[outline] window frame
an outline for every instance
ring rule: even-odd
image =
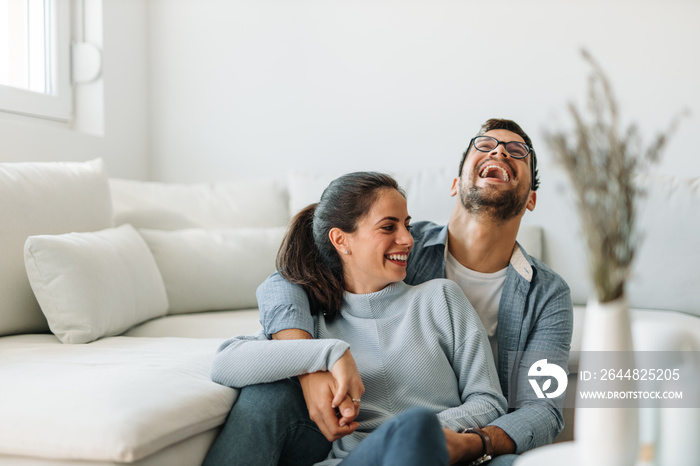
[[[55,41],[55,55],[52,59],[56,77],[55,86],[55,94],[51,95],[17,88],[0,84],[0,111],[66,122],[71,121],[73,110],[73,92],[71,80],[71,0],[55,0],[53,4],[55,19],[54,27]]]

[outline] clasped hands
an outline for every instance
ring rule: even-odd
[[[363,383],[355,362],[348,349],[335,363],[330,372],[318,372],[302,375],[298,377],[301,384],[310,418],[315,422],[325,437],[331,442],[354,432],[359,425],[355,420],[359,413],[361,405],[361,398],[365,391]]]
[[[365,389],[355,362],[349,349],[337,361],[333,366],[330,372],[316,372],[299,376],[299,378],[310,417],[317,425],[328,441],[334,441],[354,432],[360,424],[355,420],[360,411],[361,402],[353,401],[361,399]],[[480,455],[482,450],[481,439],[473,434],[461,434],[446,428],[444,429],[451,464],[476,458]]]

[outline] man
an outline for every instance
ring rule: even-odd
[[[495,458],[489,463],[494,466],[508,465],[522,452],[552,442],[563,427],[562,400],[541,400],[525,394],[523,374],[512,379],[513,363],[529,352],[548,355],[549,361],[566,369],[573,325],[573,312],[569,288],[564,281],[543,263],[529,256],[515,241],[523,215],[535,208],[538,179],[536,156],[528,135],[514,121],[491,119],[484,124],[463,155],[451,192],[458,199],[447,226],[418,221],[413,227],[414,246],[409,257],[406,282],[415,285],[434,278],[450,278],[458,283],[477,311],[490,338],[502,389],[512,409],[490,425],[469,433],[446,432],[447,442],[461,442],[474,452],[472,461],[487,453]],[[250,436],[273,449],[271,464],[311,464],[322,459],[329,448],[315,427],[330,441],[351,433],[358,425],[354,420],[362,406],[357,402],[364,390],[360,379],[324,372],[299,377],[300,386],[291,381],[243,390],[224,430],[210,453],[211,458],[225,459],[224,451],[239,443],[238,451],[227,453],[240,459],[241,449],[248,450],[251,443],[242,441],[243,436]],[[313,324],[306,296],[302,289],[285,281],[278,275],[273,275],[258,290],[261,321],[267,333],[278,339],[311,338]],[[256,410],[270,422],[264,431],[241,431],[245,418]],[[316,424],[309,423],[301,399],[302,389],[310,417]],[[270,406],[270,398],[279,399],[279,403],[263,411],[260,402]]]

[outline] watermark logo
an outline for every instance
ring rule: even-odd
[[[568,381],[566,373],[561,367],[556,364],[549,364],[546,359],[541,359],[532,364],[528,372],[528,377],[536,377],[528,379],[538,398],[555,398],[563,394],[566,389]],[[556,388],[553,392],[548,392],[552,387],[552,381],[553,377],[557,382]],[[543,382],[542,386],[539,385],[538,378],[547,377]]]

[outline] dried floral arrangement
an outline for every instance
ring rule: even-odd
[[[571,133],[560,131],[545,131],[545,140],[557,159],[566,169],[573,186],[587,248],[590,271],[595,293],[599,302],[609,302],[623,296],[625,283],[629,276],[639,239],[639,234],[635,226],[637,201],[645,193],[634,181],[635,175],[658,160],[670,136],[675,129],[682,114],[674,118],[666,132],[660,134],[645,148],[637,125],[631,124],[625,129],[621,128],[617,104],[607,77],[599,65],[587,51],[583,50],[582,55],[592,68],[588,83],[587,105],[591,120],[586,120],[583,113],[571,102],[568,107],[575,127]]]

